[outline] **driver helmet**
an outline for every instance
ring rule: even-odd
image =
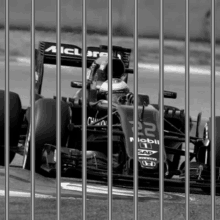
[[[116,103],[118,103],[119,97],[121,97],[129,93],[130,91],[130,90],[127,84],[121,79],[117,78],[113,78],[112,81],[112,101]],[[99,95],[98,99],[101,99],[108,100],[108,80],[106,80],[100,87],[99,91]]]
[[[108,79],[108,57],[100,57],[95,61],[98,66],[99,66],[94,75],[93,81],[94,80],[96,84],[96,88],[99,89],[102,84]],[[112,78],[114,79],[119,78],[117,79],[124,78],[125,72],[125,68],[123,62],[119,59],[113,58],[112,61]]]

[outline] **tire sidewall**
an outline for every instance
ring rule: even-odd
[[[42,164],[42,152],[44,148],[45,144],[56,145],[56,100],[52,99],[38,99],[35,104],[35,159],[36,169],[39,169]],[[68,125],[70,121],[70,111],[69,107],[67,103],[62,102],[61,105],[61,146],[65,146],[67,142],[68,136]],[[30,170],[30,166],[31,160],[30,161],[31,154],[31,150],[32,146],[31,145],[31,121],[29,118],[29,126],[26,138],[26,146],[27,161],[26,168]],[[28,114],[30,118],[30,113],[28,113]]]

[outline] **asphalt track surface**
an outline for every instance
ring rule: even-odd
[[[20,169],[22,158],[17,155],[10,168],[10,219],[30,219],[30,181],[31,177],[29,171]],[[56,219],[56,180],[47,178],[36,174],[36,219]],[[82,193],[81,182],[79,179],[67,178],[62,178],[62,199],[61,206],[62,219],[81,219],[82,215]],[[210,76],[206,75],[191,75],[190,88],[190,112],[193,117],[197,116],[198,112],[202,111],[204,120],[210,116]],[[87,203],[88,207],[87,211],[88,219],[108,219],[108,213],[107,186],[100,183],[96,183],[88,181],[87,191],[88,199]],[[30,87],[30,68],[29,64],[19,63],[14,62],[10,64],[10,89],[20,94],[23,106],[29,105]],[[132,189],[117,187],[113,187],[113,219],[133,219],[133,194]],[[164,193],[164,215],[165,219],[185,219],[185,198],[184,191],[173,190],[171,193],[169,189]],[[146,189],[139,191],[139,219],[159,219],[159,192]],[[190,219],[211,219],[211,196],[202,194],[200,190],[194,191],[190,194]],[[150,97],[151,102],[157,102],[158,98],[159,76],[158,72],[150,72],[144,69],[140,69],[139,74],[139,93],[147,93]],[[165,72],[165,89],[178,92],[178,96],[176,100],[167,100],[164,102],[184,109],[185,102],[184,91],[184,75],[180,74],[176,74]],[[76,91],[70,87],[70,80],[81,80],[81,69],[70,69],[62,68],[62,96],[71,97]],[[45,69],[45,77],[43,87],[43,95],[50,97],[56,94],[55,85],[56,87],[56,69],[51,66]],[[5,175],[4,168],[0,166],[0,219],[4,219],[4,193]],[[2,71],[0,75],[0,88],[4,88],[4,63],[0,63],[0,67]],[[220,201],[219,196],[216,196],[216,203],[217,219],[220,219],[220,213],[219,209]],[[216,93],[219,94],[220,77],[216,77]],[[216,112],[219,116],[220,103],[216,95]],[[133,85],[131,76],[129,82],[131,90]]]

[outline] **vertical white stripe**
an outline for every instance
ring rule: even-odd
[[[189,192],[190,194],[189,185],[189,180],[190,182],[189,175],[189,96],[190,92],[189,81],[189,0],[186,0],[185,10],[186,12],[185,16],[186,16],[185,20],[186,26],[185,35],[186,33],[185,40],[185,167],[186,172],[185,175],[185,188],[186,204],[186,208],[185,212],[186,216],[186,220],[190,219],[189,218]]]
[[[8,220],[9,218],[9,145],[10,147],[9,138],[9,130],[10,132],[9,125],[9,119],[10,115],[9,108],[10,103],[9,102],[10,98],[9,97],[9,81],[10,77],[9,72],[9,0],[6,0],[5,3],[5,219]]]
[[[83,208],[82,212],[83,210],[82,216],[83,214],[83,220],[86,220],[86,212],[87,208],[86,199],[86,192],[87,172],[87,163],[86,159],[87,143],[87,105],[86,86],[86,78],[87,58],[87,50],[86,39],[87,29],[86,10],[86,0],[83,0],[83,19],[82,17],[83,23],[83,45],[82,47],[83,51],[82,55],[83,54],[82,76],[83,82],[83,104],[82,125],[82,129],[83,135],[82,133],[83,153]]]
[[[113,147],[112,142],[112,0],[109,0],[108,3],[108,86],[109,90],[108,100],[108,219],[111,220],[112,218],[112,145]]]
[[[57,47],[56,66],[56,72],[57,70],[56,77],[56,125],[56,137],[57,159],[57,170],[56,174],[57,182],[57,219],[60,220],[61,218],[61,214],[60,210],[61,206],[61,1],[57,0],[57,22],[56,20],[57,26],[57,40],[56,38],[57,43]]]
[[[32,0],[31,3],[31,95],[30,93],[31,99],[31,148],[28,150],[31,150],[31,212],[32,220],[36,219],[35,218],[35,0]]]
[[[160,193],[160,220],[163,220],[164,218],[164,99],[163,95],[164,91],[164,1],[162,0],[160,0],[160,64],[159,66],[160,70],[159,89],[160,87],[159,97],[160,103],[159,101],[160,112],[159,110],[160,118],[160,154],[159,158],[160,162],[160,175],[159,173],[160,179],[159,183]]]
[[[135,0],[135,7],[134,29],[135,27],[134,34],[134,123],[134,142],[134,175],[134,219],[137,220],[138,220],[138,0]]]
[[[211,29],[211,206],[211,216],[212,220],[215,220],[216,218],[215,202],[216,182],[216,171],[215,173],[216,167],[215,148],[215,0],[212,0],[211,7],[212,8],[211,13],[212,14],[211,19],[212,28]]]

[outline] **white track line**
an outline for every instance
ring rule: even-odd
[[[107,186],[97,186],[87,184],[87,193],[99,195],[107,195],[108,191]],[[82,184],[66,182],[62,182],[61,184],[62,190],[66,190],[78,192],[82,192]],[[113,195],[115,195],[125,197],[133,197],[133,190],[131,189],[127,189],[123,188],[113,187]],[[157,199],[159,198],[159,194],[155,192],[146,190],[139,190],[138,197],[141,198],[152,198]],[[21,198],[28,198],[32,197],[30,192],[18,191],[9,190],[11,191],[9,193],[10,197]],[[42,199],[56,199],[56,196],[49,195],[43,194],[35,193],[35,198]],[[165,199],[169,200],[172,199],[172,196],[177,196],[185,199],[185,195],[177,193],[165,193]],[[70,199],[75,200],[81,200],[81,198],[78,198],[70,195],[66,197],[62,196],[61,199],[65,199],[70,200]],[[0,190],[0,197],[5,197],[5,190]],[[190,201],[196,201],[195,197],[190,196]]]
[[[185,74],[185,66],[181,65],[165,65],[164,68],[165,72],[180,74]],[[190,69],[190,74],[201,75],[210,75],[210,67],[206,66],[201,68],[202,67],[195,66],[191,66]],[[151,64],[139,63],[139,68],[148,70],[158,72],[159,74],[159,65],[157,64]],[[29,65],[30,63],[30,58],[20,57],[16,59],[18,63],[27,64]],[[220,76],[220,71],[216,71],[216,75],[219,76]],[[53,66],[55,67],[55,65],[49,65],[47,65],[52,67]],[[68,68],[67,66],[66,68]]]
[[[96,194],[100,194],[107,195],[108,193],[108,188],[107,186],[97,185],[91,185],[87,184],[87,193]],[[132,194],[134,193],[132,189],[128,189],[116,187],[113,187],[112,192],[113,196],[114,195],[122,196],[131,197],[135,196]],[[82,192],[82,184],[78,183],[62,182],[61,185],[62,189],[80,192]],[[156,192],[151,191],[147,190],[139,190],[138,195],[139,198],[159,198],[159,194]],[[164,195],[166,200],[167,199],[172,199],[172,196],[176,196],[180,197],[185,198],[185,195],[177,193],[167,193],[167,192]],[[195,201],[195,197],[191,197],[190,195],[190,201]]]
[[[31,197],[31,193],[27,192],[19,191],[11,191],[11,189],[9,193],[10,197],[23,198],[29,198]],[[56,199],[56,196],[35,193],[35,198],[42,199]],[[61,197],[61,199],[74,200],[81,200],[81,198],[71,197]],[[0,197],[5,197],[5,190],[0,190]]]
[[[164,67],[164,71],[166,72],[180,74],[185,74],[185,66],[181,65],[165,65]],[[195,66],[191,66],[190,69],[190,74],[199,75],[210,75],[210,68],[208,67],[203,67],[203,68]],[[159,73],[159,65],[155,64],[146,64],[140,63],[139,66],[141,68],[156,71]],[[220,72],[218,71],[216,71],[216,75],[220,76]]]
[[[10,193],[10,197],[18,197],[29,198],[31,195],[32,194],[28,192],[16,191],[11,191],[10,189],[9,195]],[[50,196],[52,195],[38,194],[36,192],[35,197],[36,198],[42,198],[47,199],[45,198],[49,199],[47,198],[51,199],[56,197]],[[0,196],[3,197],[5,196],[5,190],[0,190]]]

